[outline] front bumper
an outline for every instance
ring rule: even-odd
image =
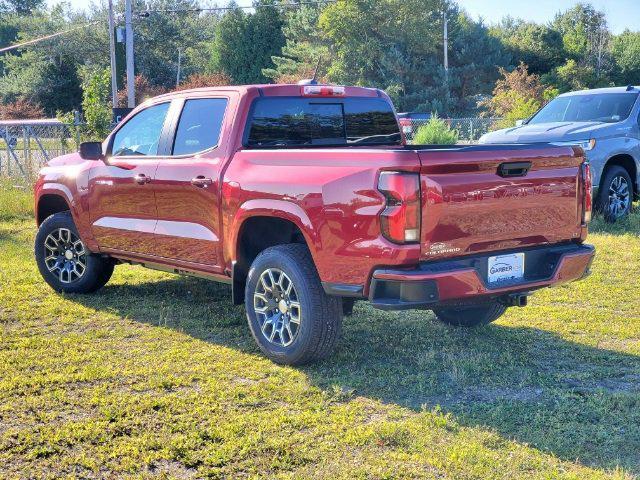
[[[526,293],[537,289],[578,280],[588,275],[590,266],[595,254],[595,248],[590,245],[567,244],[550,247],[540,247],[469,256],[457,259],[422,263],[416,268],[410,270],[400,269],[380,269],[374,271],[369,290],[369,301],[374,307],[385,310],[396,310],[422,308],[430,308],[441,305],[466,303],[489,298],[507,298],[518,293]],[[486,283],[488,259],[491,255],[525,252],[525,269],[523,278],[509,283],[502,283],[494,287]]]

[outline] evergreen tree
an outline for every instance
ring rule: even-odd
[[[623,33],[615,37],[612,42],[612,54],[617,66],[616,79],[620,85],[626,85],[631,84],[636,85],[640,85],[640,32],[633,32],[626,29]]]
[[[210,70],[214,72],[220,72],[231,78],[234,83],[241,84],[266,83],[269,79],[263,74],[263,70],[273,67],[272,57],[280,55],[286,40],[282,31],[284,21],[281,13],[273,0],[262,0],[253,4],[257,11],[248,14],[237,8],[228,11],[221,19],[216,30],[216,35],[212,50]]]

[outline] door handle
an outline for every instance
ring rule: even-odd
[[[142,174],[137,174],[134,178],[135,182],[139,184],[139,185],[143,185],[148,183],[152,180],[151,179],[150,177],[146,175],[141,173]]]
[[[197,187],[201,188],[205,188],[212,184],[213,180],[210,178],[200,175],[196,177],[195,177],[191,180],[191,184]]]
[[[507,162],[500,164],[497,171],[498,175],[504,178],[507,177],[521,177],[526,176],[532,165],[532,162]]]

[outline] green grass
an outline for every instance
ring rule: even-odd
[[[25,219],[33,216],[33,206],[34,202],[33,195],[31,188],[20,185],[18,181],[13,181],[9,179],[0,179],[0,221],[4,220],[19,219]]]
[[[598,249],[592,275],[586,281],[539,292],[526,309],[511,309],[498,323],[476,330],[461,330],[437,324],[429,312],[384,313],[358,303],[354,316],[345,319],[344,335],[334,357],[320,364],[302,368],[279,367],[260,356],[247,329],[243,309],[230,304],[228,286],[125,266],[118,267],[112,281],[94,296],[55,295],[41,280],[33,263],[32,244],[35,229],[22,193],[1,191],[0,231],[0,478],[115,478],[418,478],[630,478],[640,475],[640,226],[638,213],[624,226],[609,227],[596,220],[590,240]],[[6,204],[17,205],[12,215]]]

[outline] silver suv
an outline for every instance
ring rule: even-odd
[[[594,195],[596,206],[610,222],[630,213],[632,201],[637,197],[640,184],[640,103],[639,99],[640,88],[629,86],[579,91],[562,94],[550,102],[527,120],[519,121],[515,127],[487,133],[480,138],[480,143],[536,143],[540,142],[581,146],[585,151],[593,173]]]

